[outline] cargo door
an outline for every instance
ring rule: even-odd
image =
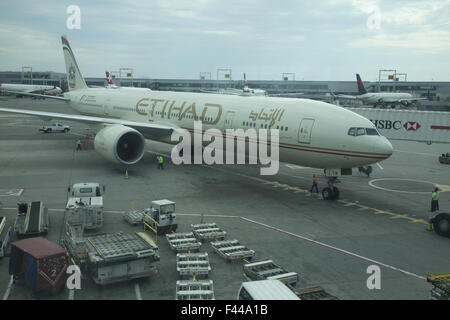
[[[298,134],[298,142],[301,143],[309,144],[311,141],[311,137],[312,129],[315,121],[314,119],[310,119],[304,118],[306,119],[302,119],[299,129]]]

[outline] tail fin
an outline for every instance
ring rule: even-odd
[[[244,73],[244,90],[248,90],[249,88],[248,87],[248,83],[246,79],[246,73]]]
[[[68,85],[70,91],[82,89],[87,89],[88,87],[85,81],[82,76],[75,59],[74,55],[67,39],[64,35],[61,38],[64,57],[65,61]]]
[[[107,71],[105,71],[106,75],[106,77],[108,85],[114,85],[114,84],[111,74]]]
[[[360,95],[365,94],[367,93],[366,89],[365,89],[362,81],[359,75],[360,74],[356,74],[357,83],[358,87],[358,91]]]

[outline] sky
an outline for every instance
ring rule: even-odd
[[[103,77],[105,70],[116,71],[122,68],[132,68],[135,78],[200,79],[200,72],[210,72],[213,80],[218,78],[218,69],[232,69],[232,80],[242,80],[245,71],[248,80],[281,80],[283,73],[295,74],[295,80],[324,81],[354,81],[356,72],[366,81],[378,81],[379,69],[390,69],[406,74],[409,81],[450,81],[450,0],[407,1],[403,0],[285,0],[281,1],[259,0],[198,0],[74,1],[59,0],[49,1],[2,0],[0,15],[0,71],[21,71],[23,66],[31,66],[34,71],[46,71],[65,72],[60,36],[67,36],[84,77]],[[225,72],[219,72],[220,79]]]

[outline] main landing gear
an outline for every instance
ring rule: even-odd
[[[338,188],[334,186],[334,184],[339,182],[337,179],[337,177],[328,177],[328,187],[324,188],[322,191],[322,195],[325,200],[335,200],[339,199],[339,195],[340,193]]]

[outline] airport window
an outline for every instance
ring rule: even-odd
[[[356,135],[358,136],[367,134],[366,133],[366,132],[365,128],[357,128],[357,133]]]
[[[348,135],[355,136],[356,135],[355,132],[356,128],[350,128],[348,132]]]
[[[372,128],[366,128],[366,134],[369,135],[379,135],[378,131],[376,129]]]

